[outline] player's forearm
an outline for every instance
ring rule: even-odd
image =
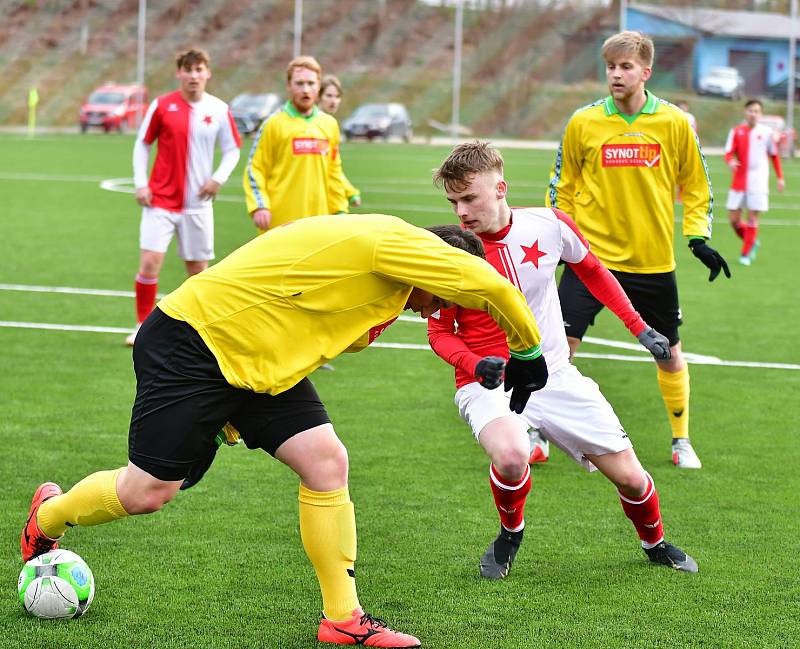
[[[229,178],[239,161],[240,155],[240,148],[233,148],[223,153],[216,171],[212,174],[212,179],[221,185],[223,185]]]
[[[265,178],[254,166],[249,164],[246,167],[243,174],[243,187],[245,195],[246,207],[249,214],[258,209],[271,209],[271,204],[268,193],[267,195]]]
[[[581,262],[569,264],[583,284],[587,287],[594,297],[615,314],[623,323],[633,336],[637,336],[648,327],[639,314],[633,307],[628,297],[615,277],[590,251]]]
[[[429,343],[434,352],[446,362],[454,367],[474,376],[477,364],[482,357],[470,351],[461,339],[453,334],[433,334],[429,331]]]
[[[137,138],[134,145],[132,159],[133,165],[134,187],[139,188],[144,187],[148,185],[148,173],[150,146],[144,143],[143,139]]]
[[[776,175],[779,180],[784,180],[784,178],[779,154],[775,154],[770,156],[772,161],[773,167],[775,171]]]

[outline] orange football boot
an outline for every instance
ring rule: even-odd
[[[318,633],[318,640],[322,642],[346,645],[357,645],[398,649],[420,647],[420,642],[416,637],[389,629],[383,620],[371,616],[360,608],[355,608],[350,619],[342,622],[329,620],[323,616]]]
[[[39,486],[33,496],[27,521],[21,535],[20,544],[23,561],[27,562],[34,557],[45,553],[58,547],[58,539],[51,539],[42,532],[37,523],[37,516],[39,508],[43,502],[55,496],[62,495],[62,489],[56,484],[49,481]]]

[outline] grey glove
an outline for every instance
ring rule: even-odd
[[[652,354],[657,361],[668,361],[671,357],[671,352],[669,342],[667,338],[655,330],[651,327],[648,327],[636,337],[642,345]]]
[[[483,387],[490,390],[499,387],[503,381],[504,370],[506,363],[503,358],[495,356],[487,356],[480,360],[476,367],[475,376]]]

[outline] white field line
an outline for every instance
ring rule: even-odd
[[[135,193],[132,178],[105,178],[94,176],[0,172],[0,180],[17,180],[65,182],[81,182],[98,183],[102,189],[113,192],[131,194]],[[395,179],[364,179],[364,190],[366,194],[389,194],[418,195],[412,190],[398,190],[385,186],[394,184],[405,187],[416,184],[430,188],[430,180],[406,181]],[[446,207],[433,207],[425,205],[403,204],[402,211],[414,212],[450,214],[452,210]],[[769,226],[800,226],[800,220],[762,219],[759,224]],[[394,212],[399,207],[393,203],[378,203],[369,201],[369,208],[376,211]],[[222,194],[217,196],[216,201],[242,204],[245,200],[240,196],[231,196]],[[772,206],[771,211],[794,212],[794,207]],[[536,187],[536,184],[522,181],[514,183],[514,187]],[[380,183],[377,187],[369,183]],[[790,197],[794,194],[784,194],[784,196]]]
[[[100,326],[72,325],[49,323],[19,322],[8,321],[0,321],[0,327],[11,328],[34,329],[47,330],[83,332],[102,333],[110,333],[127,334],[131,332],[133,328],[108,327]]]
[[[50,323],[0,321],[0,328],[14,328],[82,332],[123,334],[130,333],[130,328],[62,324]],[[746,367],[791,370],[800,370],[800,364],[770,363],[743,361],[727,361],[714,357],[698,355],[692,355],[685,353],[686,359],[697,365],[709,365],[735,367]],[[593,353],[577,353],[576,357],[633,362],[652,362],[651,358],[646,355],[597,354]],[[369,347],[410,350],[430,350],[429,346],[424,344],[376,342]],[[617,347],[629,344],[599,339],[593,339],[594,343]]]
[[[0,290],[87,295],[131,298],[135,296],[134,292],[83,288],[12,284],[0,284]],[[577,357],[640,362],[647,362],[652,359],[639,344],[628,341],[617,341],[586,336],[583,340],[584,343],[639,352],[640,356],[610,354],[578,353]],[[128,333],[132,330],[127,328],[24,322],[0,321],[0,327],[5,327],[105,333]],[[799,364],[771,363],[744,361],[725,361],[717,357],[698,354],[683,351],[688,362],[695,364],[798,370]],[[398,349],[429,350],[430,346],[423,344],[375,342],[370,346],[374,347]],[[400,315],[397,321],[424,324],[425,320],[417,316]]]

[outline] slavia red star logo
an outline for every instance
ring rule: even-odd
[[[211,115],[207,115],[201,120],[207,125],[211,125],[213,119]]]
[[[539,265],[539,259],[548,253],[539,250],[538,244],[538,240],[536,240],[531,247],[520,245],[525,254],[521,262],[521,263],[530,262],[538,269]]]

